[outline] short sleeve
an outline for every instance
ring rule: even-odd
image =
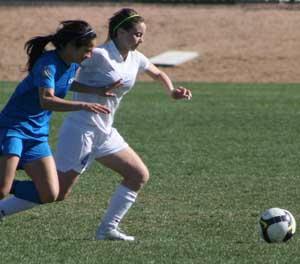
[[[33,68],[33,74],[34,86],[38,87],[39,88],[55,88],[55,78],[56,68],[54,65],[40,64]]]
[[[150,62],[148,58],[142,54],[143,53],[138,52],[139,58],[139,72],[142,72],[148,69],[150,65]]]
[[[85,68],[92,67],[95,63],[95,55],[93,54],[91,58],[88,58],[82,61],[80,65],[81,68]]]
[[[85,69],[97,68],[101,68],[103,61],[102,57],[101,50],[100,48],[94,48],[91,57],[86,59],[80,64],[81,68]]]
[[[76,76],[76,81],[88,85],[101,87],[115,82],[121,78],[104,56],[103,53],[104,51],[99,48],[94,48],[91,58],[89,58],[83,61],[79,70]]]

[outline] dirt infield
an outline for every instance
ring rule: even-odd
[[[228,82],[265,82],[288,83],[300,83],[300,13],[299,8],[288,8],[282,5],[273,7],[267,6],[210,6],[192,5],[188,6],[150,5],[136,5],[129,5],[134,8],[144,16],[148,27],[145,42],[140,49],[146,56],[150,57],[170,49],[196,51],[200,53],[200,58],[173,68],[164,68],[174,81]],[[122,6],[118,5],[69,6],[55,5],[35,7],[8,7],[0,6],[0,50],[2,51],[0,63],[0,80],[18,80],[24,75],[21,71],[25,64],[26,58],[23,46],[26,40],[36,35],[43,34],[54,31],[59,21],[66,19],[85,19],[95,27],[99,36],[98,43],[105,41],[107,29],[106,25],[109,17]],[[139,79],[148,80],[146,76],[141,76]]]

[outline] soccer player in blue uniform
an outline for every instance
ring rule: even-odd
[[[73,111],[84,110],[96,113],[102,113],[106,114],[110,112],[106,107],[97,103],[63,100],[74,78],[80,62],[90,57],[96,38],[96,33],[87,22],[80,20],[71,20],[61,22],[59,27],[55,33],[44,36],[37,36],[26,42],[25,47],[28,57],[27,65],[28,75],[17,87],[4,108],[0,114],[0,199],[4,198],[11,190],[17,169],[22,168],[33,181],[35,186],[28,184],[28,196],[32,195],[34,191],[38,193],[41,204],[55,201],[59,192],[59,182],[55,163],[48,143],[49,125],[52,111]],[[1,215],[10,214],[9,210],[18,210],[19,205],[21,208],[34,206],[29,202],[20,199],[7,204],[8,211],[1,210]],[[52,43],[55,49],[51,50],[45,50],[48,43]]]

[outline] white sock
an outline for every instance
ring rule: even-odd
[[[1,200],[0,201],[0,215],[5,216],[3,217],[18,213],[19,212],[27,210],[39,205],[38,203],[34,203],[29,201],[18,198],[13,195],[5,199]]]
[[[109,229],[113,229],[117,228],[120,222],[135,201],[137,196],[136,192],[131,190],[123,185],[119,185],[116,190],[111,199],[109,206],[105,215],[103,218],[101,223],[98,229],[98,232],[104,231]]]

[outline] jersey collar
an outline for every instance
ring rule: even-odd
[[[114,54],[115,59],[119,62],[124,62],[127,60],[124,60],[123,56],[121,54],[115,44],[113,40],[112,40],[108,43],[111,49],[113,54]],[[128,57],[130,53],[129,51],[127,58],[128,58]]]

